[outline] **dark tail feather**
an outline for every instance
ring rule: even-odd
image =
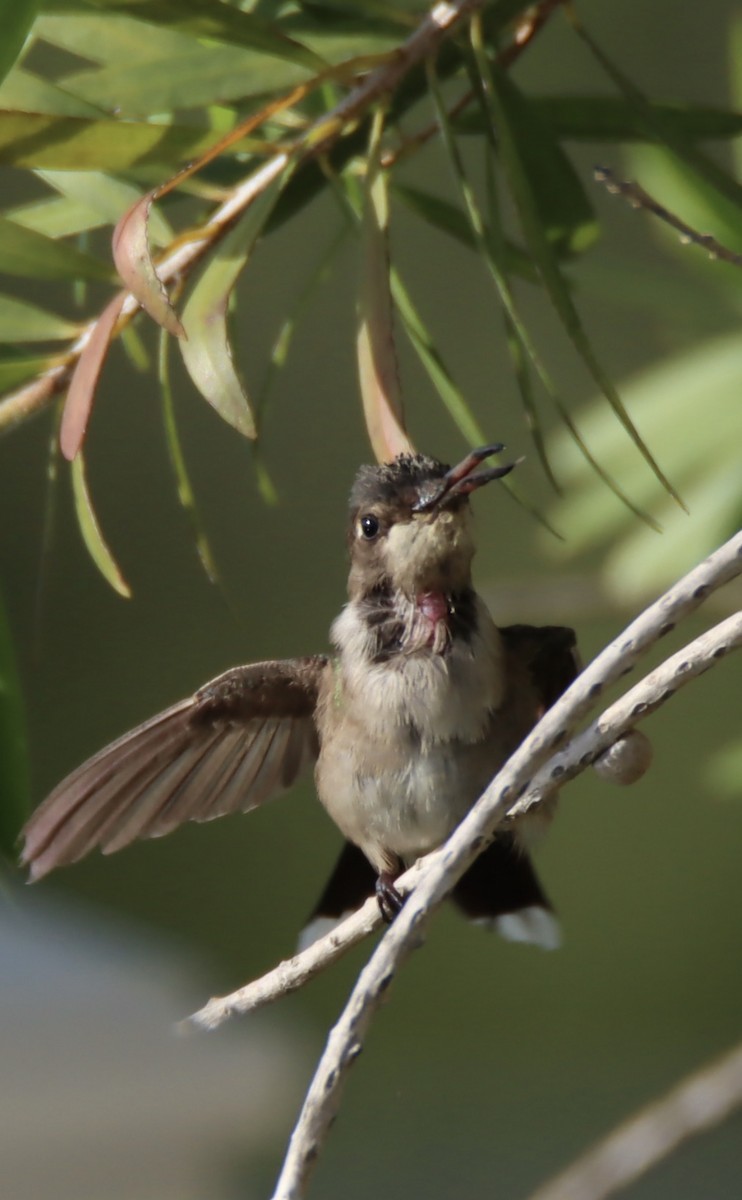
[[[461,911],[471,920],[488,925],[508,940],[532,943],[548,949],[556,948],[560,942],[559,926],[551,905],[541,886],[527,853],[518,846],[512,834],[502,833],[475,861],[455,887],[452,898]]]
[[[511,834],[504,832],[475,861],[455,887],[451,897],[459,909],[474,922],[488,925],[508,940],[531,943],[550,949],[556,948],[560,943],[559,926],[551,905],[539,882],[527,853],[519,848]],[[299,938],[299,949],[304,949],[329,930],[345,915],[358,909],[375,891],[377,874],[358,847],[346,841],[328,882]]]
[[[377,875],[361,850],[351,842],[346,841],[327,884],[320,898],[299,937],[299,949],[304,949],[333,927],[344,916],[358,909],[375,891]]]

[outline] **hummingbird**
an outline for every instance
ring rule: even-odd
[[[252,810],[294,783],[313,764],[318,798],[346,841],[302,938],[303,945],[375,893],[384,919],[390,921],[404,902],[394,883],[407,866],[445,841],[521,741],[577,675],[579,668],[574,630],[559,626],[497,625],[471,582],[475,547],[470,496],[482,486],[509,473],[517,463],[481,467],[485,460],[505,448],[497,444],[475,449],[453,467],[425,455],[404,453],[388,463],[360,468],[350,494],[347,537],[349,549],[348,601],[331,628],[332,653],[234,667],[101,750],[63,780],[33,814],[24,829],[22,859],[34,881],[98,848],[109,855],[137,839],[163,836],[187,821],[204,822],[223,815]],[[533,834],[551,819],[553,803],[503,828],[457,883],[451,898],[469,919],[491,926],[507,938],[553,948],[559,941],[558,922],[532,865],[527,848]]]

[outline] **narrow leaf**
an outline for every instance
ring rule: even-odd
[[[418,188],[406,185],[394,184],[394,192],[410,210],[418,215],[434,228],[446,233],[469,248],[476,249],[477,243],[467,216],[463,210],[440,197]],[[531,282],[538,280],[538,273],[530,257],[514,243],[505,239],[504,244],[504,256],[509,271]]]
[[[0,0],[0,29],[3,33],[0,37],[0,80],[4,79],[20,54],[37,14],[39,0]]]
[[[450,160],[453,174],[459,186],[482,259],[492,278],[512,327],[546,391],[587,461],[604,482],[623,503],[645,522],[655,529],[659,528],[653,518],[635,505],[616,482],[597,461],[580,435],[544,364],[517,309],[503,260],[503,240],[501,231],[493,220],[487,238],[484,222],[472,188],[465,173],[462,158],[453,136],[451,126],[432,64],[428,70],[428,77],[444,144]]]
[[[123,181],[98,171],[72,170],[37,170],[37,175],[53,189],[73,202],[86,204],[99,213],[105,223],[115,225],[124,210],[141,198],[141,189]],[[152,211],[148,223],[148,233],[154,244],[162,246],[167,245],[174,240],[174,233],[169,223],[159,211]]]
[[[97,321],[75,367],[65,403],[60,430],[60,445],[63,455],[70,461],[75,460],[82,447],[98,381],[109,349],[113,333],[125,300],[125,293],[120,292],[113,297]]]
[[[131,591],[102,535],[92,504],[87,483],[83,455],[79,452],[72,463],[71,471],[76,514],[80,530],[87,549],[96,566],[106,580],[115,591],[124,598],[131,598]]]
[[[108,265],[64,242],[54,240],[0,216],[0,270],[8,274],[31,278],[73,280],[80,278],[108,282],[114,278],[114,273]]]
[[[529,104],[540,120],[551,129],[553,135],[561,140],[588,142],[630,142],[656,140],[647,123],[637,114],[636,107],[623,97],[596,95],[529,96]],[[711,106],[658,103],[647,99],[647,104],[654,117],[688,140],[721,139],[734,138],[742,134],[742,112]],[[482,135],[488,121],[480,109],[470,109],[454,118],[454,127],[458,133]]]
[[[574,27],[593,55],[634,110],[637,120],[653,139],[663,143],[723,195],[739,207],[742,203],[742,186],[727,172],[720,167],[683,133],[672,120],[668,121],[660,109],[652,106],[643,94],[606,54],[588,33],[570,10],[570,15]]]
[[[488,440],[472,412],[463,394],[451,375],[418,311],[397,272],[392,269],[391,278],[392,294],[407,335],[433,385],[467,444],[471,446],[485,444]]]
[[[122,280],[148,314],[159,324],[174,336],[182,337],[185,331],[171,304],[165,288],[158,276],[150,252],[147,226],[150,209],[157,191],[148,193],[133,204],[119,221],[114,231],[112,243],[113,257]]]
[[[578,253],[594,242],[599,232],[594,212],[577,173],[549,127],[531,103],[503,71],[497,77],[503,104],[506,103],[511,136],[516,139],[522,174],[528,179],[535,217],[547,240],[557,253]],[[505,159],[507,149],[504,143],[507,131],[497,124],[495,143]],[[480,94],[480,100],[486,113],[486,94]],[[483,54],[479,61],[487,62]]]
[[[10,110],[0,109],[0,164],[27,167],[74,171],[88,170],[115,171],[145,167],[172,170],[174,163],[186,161],[206,151],[214,140],[213,130],[143,122],[85,118],[76,116]],[[255,140],[242,140],[230,148],[232,153],[242,153],[260,146]]]
[[[383,115],[378,111],[374,118],[367,162],[361,234],[361,274],[359,286],[357,348],[359,376],[366,425],[372,448],[380,463],[412,450],[412,444],[406,432],[394,338],[393,313],[389,277],[388,232],[389,213],[386,177],[379,163]]]
[[[14,352],[6,353],[7,347],[0,347],[0,394],[7,392],[28,380],[43,373],[47,369],[61,360],[53,355],[41,356],[28,356]]]
[[[257,433],[248,398],[233,362],[227,324],[229,301],[235,284],[248,259],[279,196],[287,176],[283,175],[255,199],[238,223],[223,240],[193,289],[183,311],[183,326],[187,336],[179,342],[184,363],[196,387],[223,419],[248,438],[255,438]]]
[[[185,32],[200,38],[207,38],[253,49],[265,55],[296,63],[315,69],[322,64],[322,60],[306,47],[282,31],[277,22],[272,22],[219,0],[87,0],[88,6],[140,19],[145,22]],[[79,9],[79,0],[52,0],[48,7],[61,11]]]
[[[78,326],[34,305],[7,295],[0,294],[0,342],[10,343],[68,339],[75,336],[78,331]]]
[[[161,390],[163,418],[168,449],[176,481],[178,499],[189,520],[198,556],[209,581],[216,584],[220,583],[217,566],[198,510],[177,426],[169,371],[169,342],[165,331],[161,329],[159,340],[158,371]]]
[[[524,155],[521,140],[523,132],[519,124],[521,105],[512,103],[512,85],[502,71],[491,71],[485,57],[480,54],[477,61],[484,72],[485,96],[492,106],[492,117],[498,132],[500,149],[525,236],[548,293],[569,337],[593,378],[605,395],[619,420],[661,484],[680,506],[684,507],[681,498],[659,466],[634,425],[618,393],[595,356],[543,225],[535,190],[538,182],[532,177],[530,160]]]
[[[0,850],[10,859],[15,858],[17,836],[29,809],[29,769],[24,710],[20,681],[16,665],[11,629],[0,596]]]

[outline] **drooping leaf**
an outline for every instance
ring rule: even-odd
[[[113,333],[126,297],[124,292],[119,292],[112,298],[97,321],[79,358],[72,377],[64,407],[60,432],[60,446],[65,458],[71,461],[75,460],[81,449],[94,400],[96,387],[107,355]]]
[[[464,164],[453,134],[434,68],[430,65],[428,69],[430,88],[440,126],[444,146],[449,158],[454,178],[459,186],[464,204],[481,257],[495,285],[514,334],[519,340],[550,399],[586,460],[611,491],[632,511],[655,530],[659,527],[650,515],[638,508],[616,481],[604,468],[582,437],[541,358],[515,303],[504,262],[504,239],[501,230],[495,221],[491,223],[488,236],[482,215],[473,190],[464,169]]]
[[[258,426],[267,407],[271,393],[281,370],[285,367],[296,330],[301,318],[309,307],[318,289],[331,272],[335,257],[346,240],[348,230],[345,225],[335,234],[301,289],[290,309],[286,314],[271,349],[267,370],[255,403],[256,422]],[[255,463],[261,492],[266,499],[273,495],[264,465],[257,459]],[[258,455],[258,447],[254,447],[253,456]],[[276,502],[274,497],[270,502]]]
[[[94,171],[37,171],[38,177],[74,203],[87,203],[98,212],[106,224],[115,225],[125,210],[141,198],[142,192],[132,185],[103,173]],[[147,226],[147,231],[153,243],[159,246],[168,245],[174,238],[173,229],[161,212],[155,209],[150,214]]]
[[[91,104],[52,82],[20,66],[15,66],[0,84],[0,109],[30,113],[52,114],[58,116],[73,116],[96,119],[105,115],[99,107]]]
[[[476,250],[477,245],[470,223],[464,211],[446,200],[421,189],[406,185],[395,184],[393,188],[394,194],[399,197],[410,210],[418,215],[434,228],[448,234],[464,245]],[[505,260],[509,271],[532,282],[538,280],[538,273],[533,263],[526,253],[514,243],[506,239],[504,245]]]
[[[207,129],[153,123],[90,118],[3,109],[0,113],[0,164],[24,167],[72,171],[96,170],[114,172],[146,166],[171,171],[174,164],[188,160],[204,152],[214,141],[214,133]],[[245,140],[230,148],[231,153],[241,153],[258,144]]]
[[[579,553],[599,545],[604,548],[604,578],[612,594],[633,604],[677,577],[738,528],[742,501],[738,446],[742,443],[742,408],[737,401],[742,387],[742,349],[737,332],[699,344],[628,380],[622,388],[629,410],[640,414],[649,439],[662,439],[664,455],[688,500],[689,516],[667,500],[662,516],[663,537],[647,536],[626,520],[626,514],[591,477],[561,430],[550,438],[550,451],[566,484],[563,497],[552,506],[552,514],[569,533],[568,554]],[[616,438],[609,410],[595,398],[579,415],[580,423],[601,461],[620,475],[641,502],[650,498],[652,483],[626,442]]]
[[[582,25],[571,10],[570,14],[574,27],[593,55],[632,108],[638,123],[645,128],[650,137],[665,145],[712,186],[738,206],[742,205],[742,185],[712,159],[683,132],[672,119],[668,120],[662,110],[651,105],[641,91],[606,54]]]
[[[106,220],[98,212],[86,205],[74,202],[65,197],[55,196],[45,200],[32,202],[7,211],[6,216],[16,224],[52,239],[64,238],[93,230],[106,224]]]
[[[569,337],[593,378],[605,395],[617,417],[660,483],[682,508],[683,503],[675,488],[658,464],[630,418],[620,397],[598,360],[589,341],[542,222],[541,211],[536,193],[540,181],[532,173],[531,159],[523,152],[522,138],[525,131],[520,127],[521,107],[518,101],[513,104],[513,85],[501,70],[491,69],[486,59],[481,53],[477,59],[483,73],[484,95],[492,107],[492,116],[498,132],[498,143],[520,219],[532,256],[538,267],[546,289]]]
[[[148,216],[156,193],[150,192],[136,201],[118,222],[114,231],[112,242],[114,260],[122,280],[148,314],[159,324],[174,336],[182,337],[184,333],[183,326],[171,304],[166,290],[158,275],[149,249]]]
[[[307,48],[284,32],[277,22],[272,22],[219,0],[86,0],[87,7],[138,19],[148,24],[157,25],[191,34],[198,38],[206,38],[246,47],[267,56],[285,60],[313,69],[325,64]],[[45,7],[57,11],[80,10],[79,0],[46,0]]]
[[[78,453],[71,465],[71,473],[75,506],[78,523],[84,542],[93,561],[100,572],[112,588],[124,598],[131,598],[132,593],[117,564],[102,534],[92,503],[88,488],[83,455]]]
[[[16,666],[11,629],[0,596],[0,851],[10,859],[15,858],[17,836],[29,810],[29,770],[24,711],[20,680]]]
[[[227,325],[228,307],[233,288],[250,255],[281,192],[287,176],[281,176],[255,199],[236,225],[221,243],[194,287],[183,311],[183,325],[186,335],[179,343],[185,365],[196,387],[222,418],[246,437],[256,438],[256,430],[254,418],[245,389],[237,373],[232,357]]]
[[[210,582],[220,584],[218,570],[196,502],[177,426],[169,369],[169,341],[165,331],[161,329],[159,339],[158,372],[161,389],[164,427],[169,454],[176,481],[178,499],[188,518],[199,559]]]
[[[657,140],[646,123],[638,117],[635,106],[622,97],[598,95],[529,96],[530,107],[542,123],[549,127],[555,137],[561,140],[596,142],[624,142]],[[691,140],[706,140],[734,138],[742,134],[742,114],[730,109],[701,105],[658,103],[647,99],[648,108],[664,123],[676,129],[680,135]],[[480,108],[466,110],[454,119],[454,128],[459,132],[478,136],[485,132],[486,118]]]
[[[0,342],[6,343],[31,342],[69,339],[78,332],[78,326],[32,304],[4,294],[0,294]]]
[[[0,216],[0,270],[11,275],[42,279],[73,280],[80,278],[105,282],[111,282],[116,276],[110,266],[64,242],[52,239]]]
[[[544,236],[557,254],[581,252],[595,241],[598,231],[596,217],[578,175],[550,129],[530,101],[503,71],[496,76],[500,91],[500,107],[507,105],[508,129],[504,130],[498,122],[496,129],[496,141],[505,161],[510,149],[504,144],[508,134],[517,140],[520,169],[528,181],[534,215]],[[486,115],[486,93],[482,92],[482,107]]]
[[[38,9],[38,0],[0,0],[0,80],[4,79],[21,52],[36,17]]]
[[[379,462],[385,462],[402,453],[411,453],[412,445],[406,431],[394,336],[394,321],[389,274],[388,232],[389,212],[386,175],[380,166],[380,147],[384,116],[378,110],[374,117],[367,161],[363,205],[361,244],[361,266],[358,299],[357,349],[359,378],[366,426],[372,448]]]
[[[488,440],[472,412],[461,390],[455,382],[422,318],[397,271],[392,269],[391,278],[392,294],[406,333],[432,383],[468,446],[485,445]]]

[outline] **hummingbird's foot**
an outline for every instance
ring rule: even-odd
[[[382,918],[386,924],[391,924],[403,906],[405,898],[398,892],[395,886],[396,876],[389,872],[382,872],[378,876],[375,887],[377,900]]]

